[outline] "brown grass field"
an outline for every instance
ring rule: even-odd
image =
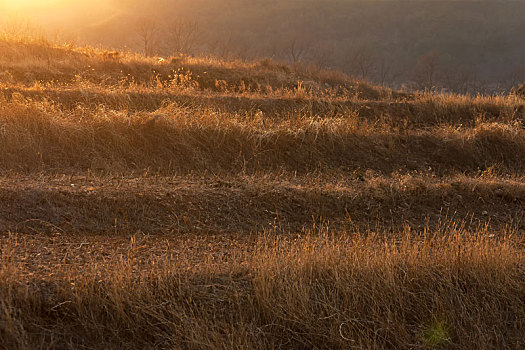
[[[340,73],[302,65],[287,66],[268,60],[249,62],[186,57],[160,58],[51,44],[45,40],[1,38],[0,53],[0,348],[17,349],[525,349],[525,101],[516,96],[468,96],[394,91],[352,79]]]

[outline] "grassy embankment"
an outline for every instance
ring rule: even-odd
[[[274,62],[225,62],[204,58],[176,58],[167,60],[50,45],[45,42],[2,40],[0,44],[0,228],[1,232],[0,343],[7,348],[352,348],[522,348],[525,344],[525,285],[523,204],[525,200],[525,101],[511,96],[481,97],[410,94],[360,83],[338,73],[281,65]]]

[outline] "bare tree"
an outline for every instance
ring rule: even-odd
[[[380,84],[380,85],[384,86],[389,83],[393,83],[394,77],[395,79],[395,74],[393,73],[392,64],[392,60],[388,58],[384,57],[382,57],[378,60],[377,69],[378,80]]]
[[[290,43],[289,47],[288,48],[288,56],[290,60],[294,63],[304,60],[307,55],[308,55],[310,50],[308,45],[301,42],[296,38],[294,38]]]
[[[507,75],[506,81],[505,81],[507,88],[511,88],[517,86],[517,85],[525,83],[525,64],[524,64],[514,67]]]
[[[191,54],[200,43],[202,35],[198,22],[195,20],[175,19],[168,27],[168,35],[169,45],[172,50],[177,53]]]
[[[143,46],[144,54],[147,56],[152,56],[157,48],[158,44],[158,36],[160,29],[156,22],[153,18],[143,18],[138,21],[137,26],[137,34],[139,37]]]
[[[469,67],[459,67],[457,66],[448,68],[444,74],[444,85],[452,91],[459,93],[466,93],[470,92],[474,90],[476,85],[476,75],[474,71]]]
[[[334,46],[324,42],[318,42],[312,50],[311,56],[311,60],[318,68],[323,69],[327,68],[333,63],[332,59],[334,56],[335,49]]]
[[[349,55],[349,59],[347,59],[346,66],[344,70],[351,75],[355,77],[363,79],[366,78],[371,78],[376,68],[376,58],[374,53],[372,49],[366,45],[364,45],[353,50],[353,54]]]
[[[413,80],[416,84],[416,88],[422,89],[428,91],[434,88],[436,83],[436,79],[438,68],[439,56],[440,56],[439,52],[435,51],[431,51],[419,57],[414,68],[413,73]]]
[[[230,32],[226,40],[220,41],[217,46],[217,54],[219,57],[226,58],[231,58],[234,56],[233,53],[233,42],[234,42],[233,38],[233,34],[234,33]]]

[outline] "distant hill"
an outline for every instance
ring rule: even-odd
[[[152,54],[168,56],[178,52],[193,55],[211,54],[221,57],[256,58],[269,57],[283,61],[306,61],[324,67],[338,68],[353,76],[399,87],[403,85],[415,88],[446,88],[456,92],[500,91],[525,81],[525,23],[522,16],[525,11],[525,1],[345,1],[341,0],[323,1],[306,0],[302,1],[186,0],[161,2],[114,1],[101,6],[96,3],[86,16],[86,8],[78,4],[70,12],[61,11],[59,21],[56,14],[39,14],[34,16],[37,21],[48,21],[46,26],[78,37],[80,42],[144,51],[144,34],[149,37],[148,51]],[[428,57],[432,57],[432,68],[428,68]]]

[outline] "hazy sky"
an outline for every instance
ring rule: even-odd
[[[17,21],[28,20],[32,23],[41,27],[47,32],[70,30],[72,35],[77,34],[87,27],[100,25],[113,19],[123,12],[112,0],[12,0],[0,0],[0,18],[4,20],[9,19]]]
[[[49,20],[47,19],[67,21],[73,19],[98,17],[112,14],[118,11],[113,1],[107,0],[16,0],[0,0],[0,8],[4,13],[4,15],[22,17],[39,20]]]
[[[42,11],[49,11],[56,10],[59,8],[68,8],[72,9],[80,7],[87,5],[93,6],[94,5],[100,6],[101,5],[110,5],[112,1],[106,0],[78,1],[77,0],[0,0],[0,5],[4,9],[16,11],[27,11],[31,12]]]

